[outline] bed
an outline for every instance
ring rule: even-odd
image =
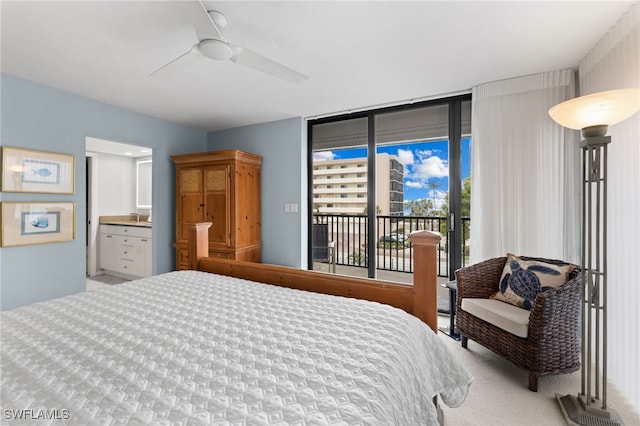
[[[4,421],[38,419],[43,424],[60,421],[72,424],[297,424],[438,425],[438,410],[432,399],[438,396],[450,407],[463,403],[472,377],[423,321],[399,308],[380,303],[287,288],[286,268],[279,275],[280,284],[272,285],[217,273],[192,270],[171,272],[92,292],[87,292],[2,312],[1,381],[0,402]],[[241,275],[243,265],[199,257],[194,249],[189,256],[206,269],[215,264]]]

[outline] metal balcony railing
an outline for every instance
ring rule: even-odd
[[[380,216],[376,217],[376,232],[377,236],[376,247],[377,258],[376,268],[381,270],[412,273],[414,254],[413,246],[408,238],[408,234],[415,231],[426,230],[438,232],[442,235],[442,240],[437,247],[437,275],[443,277],[447,277],[449,268],[448,246],[449,242],[447,217],[397,216]],[[367,268],[369,260],[367,256],[367,231],[368,217],[363,215],[343,215],[313,214],[313,221],[314,231],[312,235],[314,259],[328,243],[332,243],[333,262],[338,265]],[[462,267],[467,264],[469,252],[469,237],[470,221],[469,217],[462,217]]]

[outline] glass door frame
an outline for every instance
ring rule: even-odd
[[[448,242],[449,280],[455,280],[455,271],[462,266],[462,257],[464,254],[462,251],[462,206],[461,197],[462,193],[461,146],[462,134],[461,99],[457,99],[449,102],[449,174],[448,179],[449,185],[449,207],[447,223]]]

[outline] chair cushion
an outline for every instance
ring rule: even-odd
[[[520,257],[509,253],[501,277],[498,291],[491,297],[498,300],[512,304],[529,310],[533,308],[537,295],[551,288],[558,287],[567,281],[570,273],[576,266],[559,262],[550,263],[539,259]]]
[[[495,299],[463,298],[461,304],[461,308],[468,313],[508,332],[522,338],[527,338],[528,334],[529,319],[530,311]]]

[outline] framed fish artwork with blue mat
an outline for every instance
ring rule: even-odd
[[[1,202],[1,226],[0,246],[5,247],[70,241],[75,238],[75,203],[71,202]]]
[[[2,146],[2,192],[11,192],[50,193],[67,194],[73,194],[75,190],[75,156],[71,155]]]

